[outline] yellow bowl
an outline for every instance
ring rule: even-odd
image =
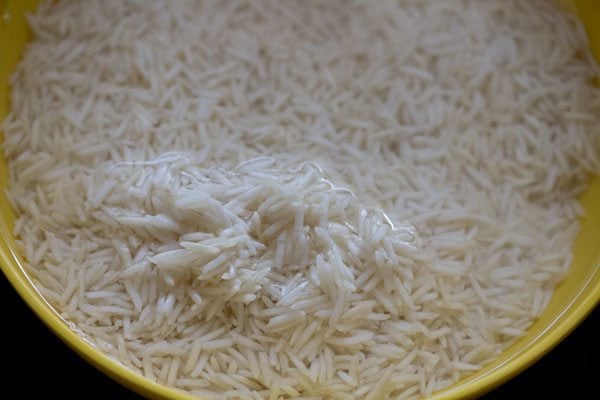
[[[492,364],[434,396],[435,400],[467,399],[479,396],[506,381],[533,363],[556,345],[591,312],[600,299],[600,206],[600,177],[595,177],[581,199],[586,212],[581,231],[574,247],[574,257],[569,275],[558,287],[547,309],[542,316],[531,328],[526,335],[505,352]],[[117,363],[86,342],[72,330],[60,316],[40,295],[24,272],[20,256],[16,251],[12,231],[14,217],[6,198],[1,190],[0,199],[0,267],[20,295],[49,328],[81,356],[100,370],[122,384],[147,397],[158,399],[192,399],[189,395],[153,382]],[[0,0],[0,120],[6,115],[9,105],[9,76],[18,61],[30,34],[24,17],[25,13],[35,9],[40,0]],[[581,17],[587,29],[595,56],[600,60],[600,2],[595,0],[562,1]],[[7,170],[5,161],[0,153],[0,190],[7,185]]]

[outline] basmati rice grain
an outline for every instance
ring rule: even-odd
[[[572,261],[571,249],[583,210],[576,197],[586,188],[589,174],[600,173],[600,90],[591,83],[599,76],[579,21],[549,0],[511,1],[434,0],[365,2],[268,0],[257,2],[136,0],[91,2],[47,1],[28,19],[34,36],[11,80],[11,111],[2,123],[4,155],[9,165],[9,197],[16,216],[14,231],[28,277],[71,328],[103,352],[150,379],[205,398],[280,399],[416,398],[430,395],[491,362],[541,316]]]

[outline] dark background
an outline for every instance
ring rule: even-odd
[[[0,302],[5,314],[2,320],[0,356],[3,360],[4,369],[2,379],[4,390],[17,398],[45,398],[82,399],[80,388],[85,388],[90,398],[121,399],[138,399],[142,398],[103,375],[72,351],[41,322],[18,295],[0,272]],[[566,339],[548,354],[520,375],[482,398],[482,400],[560,398],[562,393],[569,393],[569,398],[574,399],[590,398],[591,393],[597,392],[600,381],[600,338],[600,306]]]

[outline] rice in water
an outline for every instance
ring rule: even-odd
[[[519,337],[544,310],[557,283],[567,274],[581,210],[577,200],[590,174],[599,172],[599,91],[592,83],[597,73],[580,23],[548,1],[448,1],[359,2],[319,1],[64,1],[44,3],[30,21],[34,37],[12,79],[12,111],[3,124],[5,154],[10,166],[10,197],[17,215],[15,227],[28,272],[39,291],[85,339],[116,360],[151,379],[206,398],[269,399],[308,397],[331,399],[412,399],[430,395],[485,365]]]

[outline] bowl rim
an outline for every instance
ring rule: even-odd
[[[179,390],[155,382],[134,371],[113,359],[98,349],[73,330],[68,323],[43,297],[27,274],[14,248],[13,239],[6,216],[0,211],[0,269],[18,294],[41,321],[70,348],[85,360],[106,375],[128,388],[146,397],[179,400],[190,400],[198,398]],[[568,304],[560,308],[559,312],[530,343],[482,375],[471,380],[467,378],[432,396],[430,400],[448,400],[471,399],[480,396],[501,385],[534,363],[556,346],[588,316],[600,302],[600,283],[593,286],[593,282],[599,281],[600,271],[600,251],[597,251],[591,267],[592,271]],[[591,12],[596,0],[579,0],[580,16],[588,26],[594,26],[596,20],[600,21],[600,12],[596,16]],[[0,0],[0,14],[13,1],[9,0]],[[592,43],[600,59],[600,40]],[[600,240],[597,248],[600,250]]]

